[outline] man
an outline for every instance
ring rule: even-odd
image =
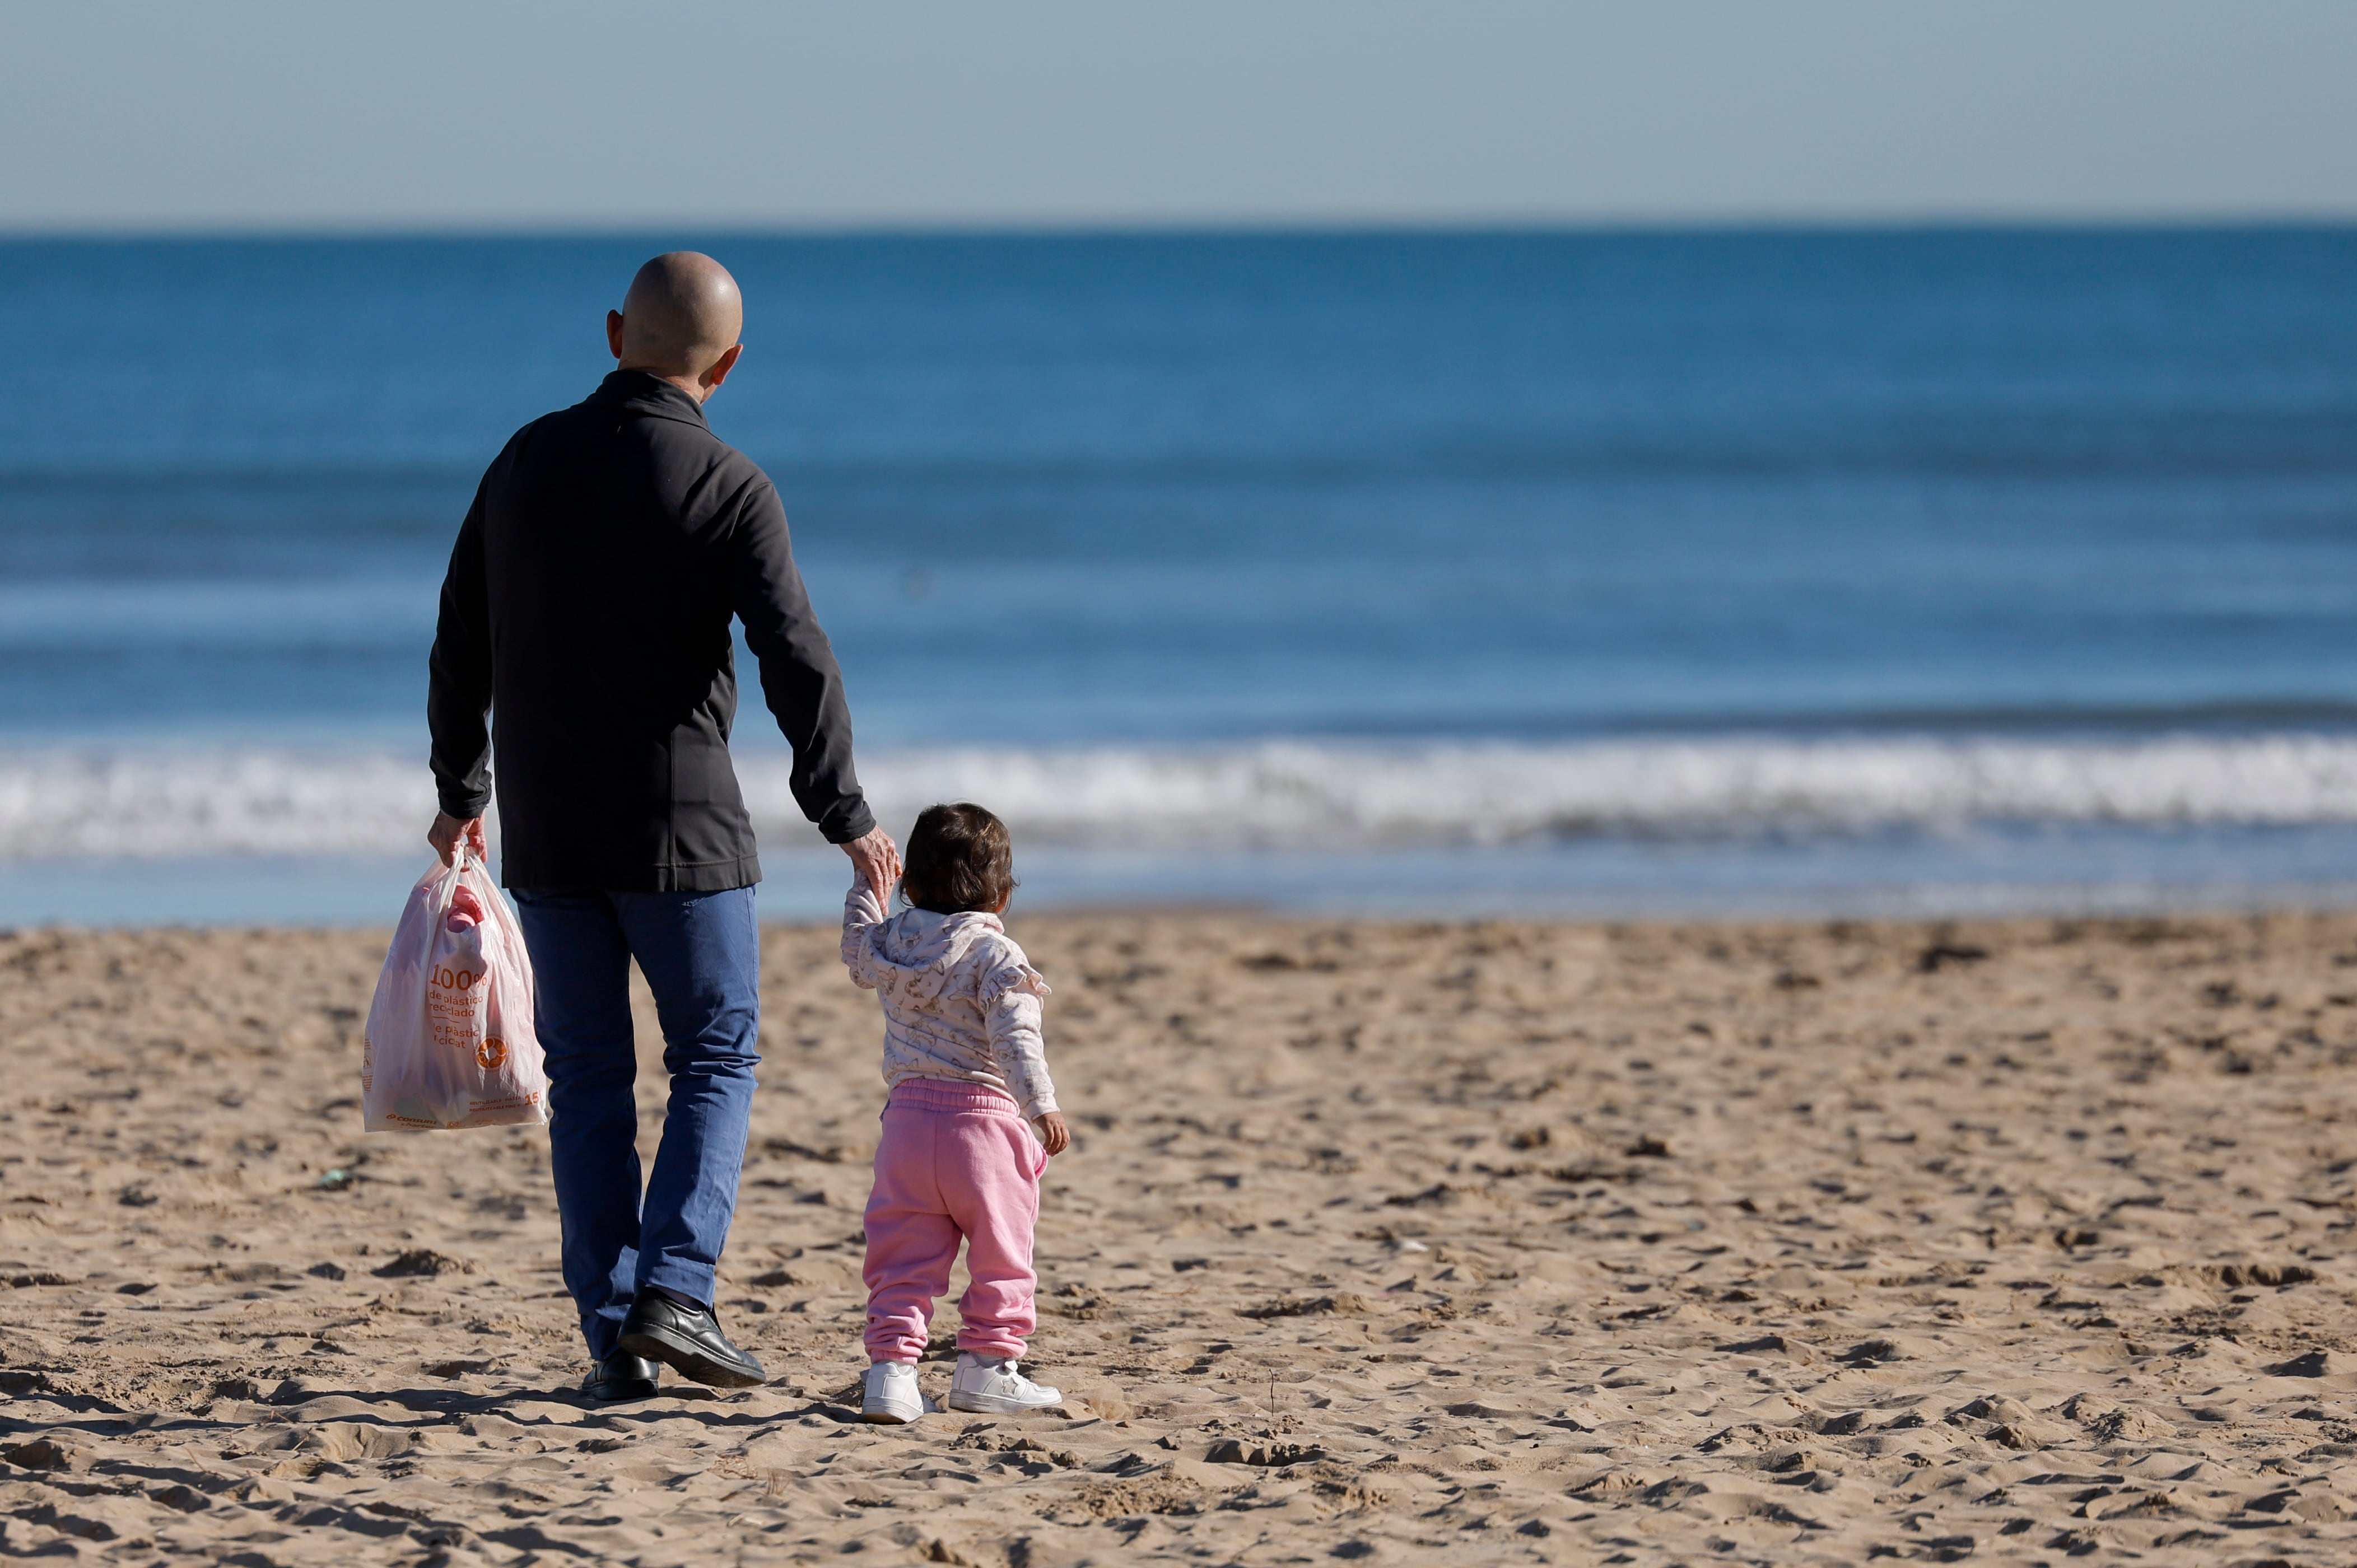
[[[851,728],[838,667],[803,593],[779,496],[759,467],[710,434],[702,408],[739,361],[742,301],[731,275],[709,256],[674,252],[646,263],[606,326],[618,368],[586,402],[535,421],[515,435],[485,475],[451,554],[431,661],[429,719],[441,810],[427,837],[439,855],[482,854],[493,751],[503,828],[503,879],[518,904],[536,977],[538,1029],[550,1079],[552,1168],[563,1225],[563,1269],[594,1362],[584,1389],[601,1401],[652,1396],[661,1361],[699,1383],[740,1387],[764,1380],[759,1362],[727,1340],[713,1313],[716,1270],[734,1212],[759,1057],[756,844],[726,749],[737,698],[729,621],[741,618],[770,708],[793,749],[792,790],[802,809],[882,897],[900,869],[897,845],[874,824],[854,772]],[[654,993],[672,1094],[651,1178],[641,1197],[627,971],[634,957]]]

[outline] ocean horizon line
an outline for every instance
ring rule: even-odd
[[[1103,220],[1049,217],[982,220],[677,218],[616,222],[592,218],[516,222],[452,219],[274,221],[246,219],[180,223],[0,221],[0,245],[483,242],[706,240],[810,241],[1151,241],[1200,239],[1407,239],[1523,238],[1614,239],[2004,236],[2181,236],[2187,234],[2344,234],[2357,231],[2357,213],[2285,210],[2236,213],[2147,211],[2116,213],[2007,211],[1876,215],[1502,216],[1489,218],[1272,215]]]

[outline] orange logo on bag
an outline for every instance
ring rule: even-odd
[[[487,1070],[496,1069],[503,1064],[507,1057],[506,1047],[499,1037],[486,1037],[476,1051],[476,1058],[480,1067]]]
[[[447,966],[435,966],[431,975],[431,983],[441,988],[466,991],[481,976],[469,970],[460,969],[454,970]]]

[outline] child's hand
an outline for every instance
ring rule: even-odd
[[[1071,1135],[1064,1119],[1059,1112],[1049,1112],[1034,1119],[1034,1124],[1039,1131],[1048,1155],[1051,1156],[1064,1153],[1071,1146]]]

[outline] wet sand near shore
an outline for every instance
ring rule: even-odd
[[[357,1045],[383,933],[231,931],[0,935],[0,1553],[133,1563],[901,1562],[1545,1562],[2341,1563],[2357,1556],[2357,916],[1785,926],[1405,925],[1120,912],[1011,922],[1050,982],[1049,1047],[1080,1142],[1048,1175],[1037,1373],[1068,1391],[1065,1412],[1016,1419],[934,1414],[908,1430],[857,1424],[859,1219],[878,1101],[875,1004],[844,980],[828,929],[768,934],[764,1084],[721,1294],[728,1323],[775,1379],[767,1388],[592,1408],[567,1391],[581,1373],[541,1132],[361,1135]],[[651,1144],[662,1086],[641,1083]],[[642,1059],[661,1049],[641,996]]]

